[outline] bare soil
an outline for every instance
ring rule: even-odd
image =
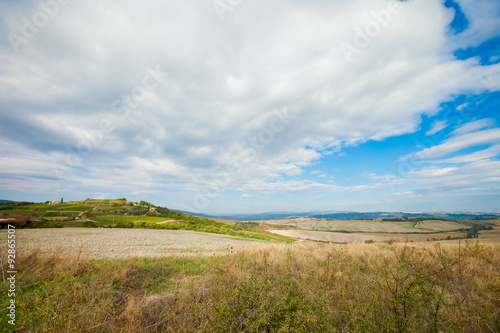
[[[114,229],[100,228],[96,229],[86,228],[63,228],[59,229],[16,229],[16,253],[38,249],[43,253],[51,252],[56,249],[62,252],[71,252],[80,253],[92,259],[101,258],[157,257],[173,255],[210,255],[217,253],[235,252],[243,248],[268,245],[273,243],[258,240],[246,239],[224,235],[181,230],[124,229]],[[2,249],[2,254],[6,253],[7,231],[3,229],[0,233],[0,245]]]
[[[339,231],[385,233],[425,233],[436,232],[453,231],[467,227],[461,224],[455,222],[430,220],[420,222],[416,228],[415,226],[416,222],[410,221],[395,222],[391,221],[367,220],[335,220],[310,218],[306,218],[280,219],[263,221],[268,224],[284,226],[292,229],[320,231]]]
[[[417,242],[436,241],[434,240],[444,241],[449,237],[452,239],[465,237],[467,232],[461,231],[428,234],[411,234],[375,233],[371,232],[363,233],[346,233],[304,230],[269,230],[269,232],[280,235],[306,240],[341,243],[349,243],[364,242],[367,240],[372,240],[378,242],[394,241],[403,242],[412,241]],[[480,240],[496,240],[500,239],[500,227],[496,226],[492,231],[480,231]]]
[[[321,231],[301,230],[268,230],[271,232],[279,235],[308,240],[343,243],[364,242],[367,240],[373,240],[379,242],[388,241],[392,239],[390,237],[375,235],[366,234],[346,233],[341,233]]]

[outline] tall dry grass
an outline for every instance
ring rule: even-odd
[[[23,255],[20,264],[18,303],[18,329],[32,332],[323,332],[500,332],[500,243],[422,244],[317,244],[303,243],[246,249],[237,253],[210,257],[173,257],[156,259],[138,258],[127,260],[109,260],[89,261],[81,256],[56,253],[42,256],[36,252]],[[6,295],[5,285],[1,287],[1,296]]]

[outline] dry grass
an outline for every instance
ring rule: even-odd
[[[353,244],[339,245],[302,242],[293,244],[244,249],[237,253],[204,257],[137,258],[125,260],[88,260],[78,255],[64,256],[57,253],[41,256],[36,251],[24,254],[19,264],[18,329],[28,332],[200,332],[410,332],[495,332],[500,330],[500,243],[422,244]],[[6,295],[6,287],[2,285],[1,296]]]

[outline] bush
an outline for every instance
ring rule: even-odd
[[[134,228],[134,223],[132,222],[124,223],[126,222],[118,222],[117,224],[116,222],[115,228]]]
[[[98,226],[95,222],[89,221],[85,221],[82,223],[82,227],[89,228],[97,228]]]

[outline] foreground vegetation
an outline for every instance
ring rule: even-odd
[[[36,251],[22,255],[19,261],[17,304],[18,308],[17,329],[32,332],[278,332],[494,332],[500,330],[500,244],[464,243],[459,244],[349,244],[345,245],[298,243],[243,250],[238,253],[207,257],[169,257],[156,259],[138,258],[127,260],[88,260],[76,254],[62,256],[58,253],[41,256]],[[2,284],[0,294],[6,303],[7,286]],[[10,328],[2,315],[3,329]]]

